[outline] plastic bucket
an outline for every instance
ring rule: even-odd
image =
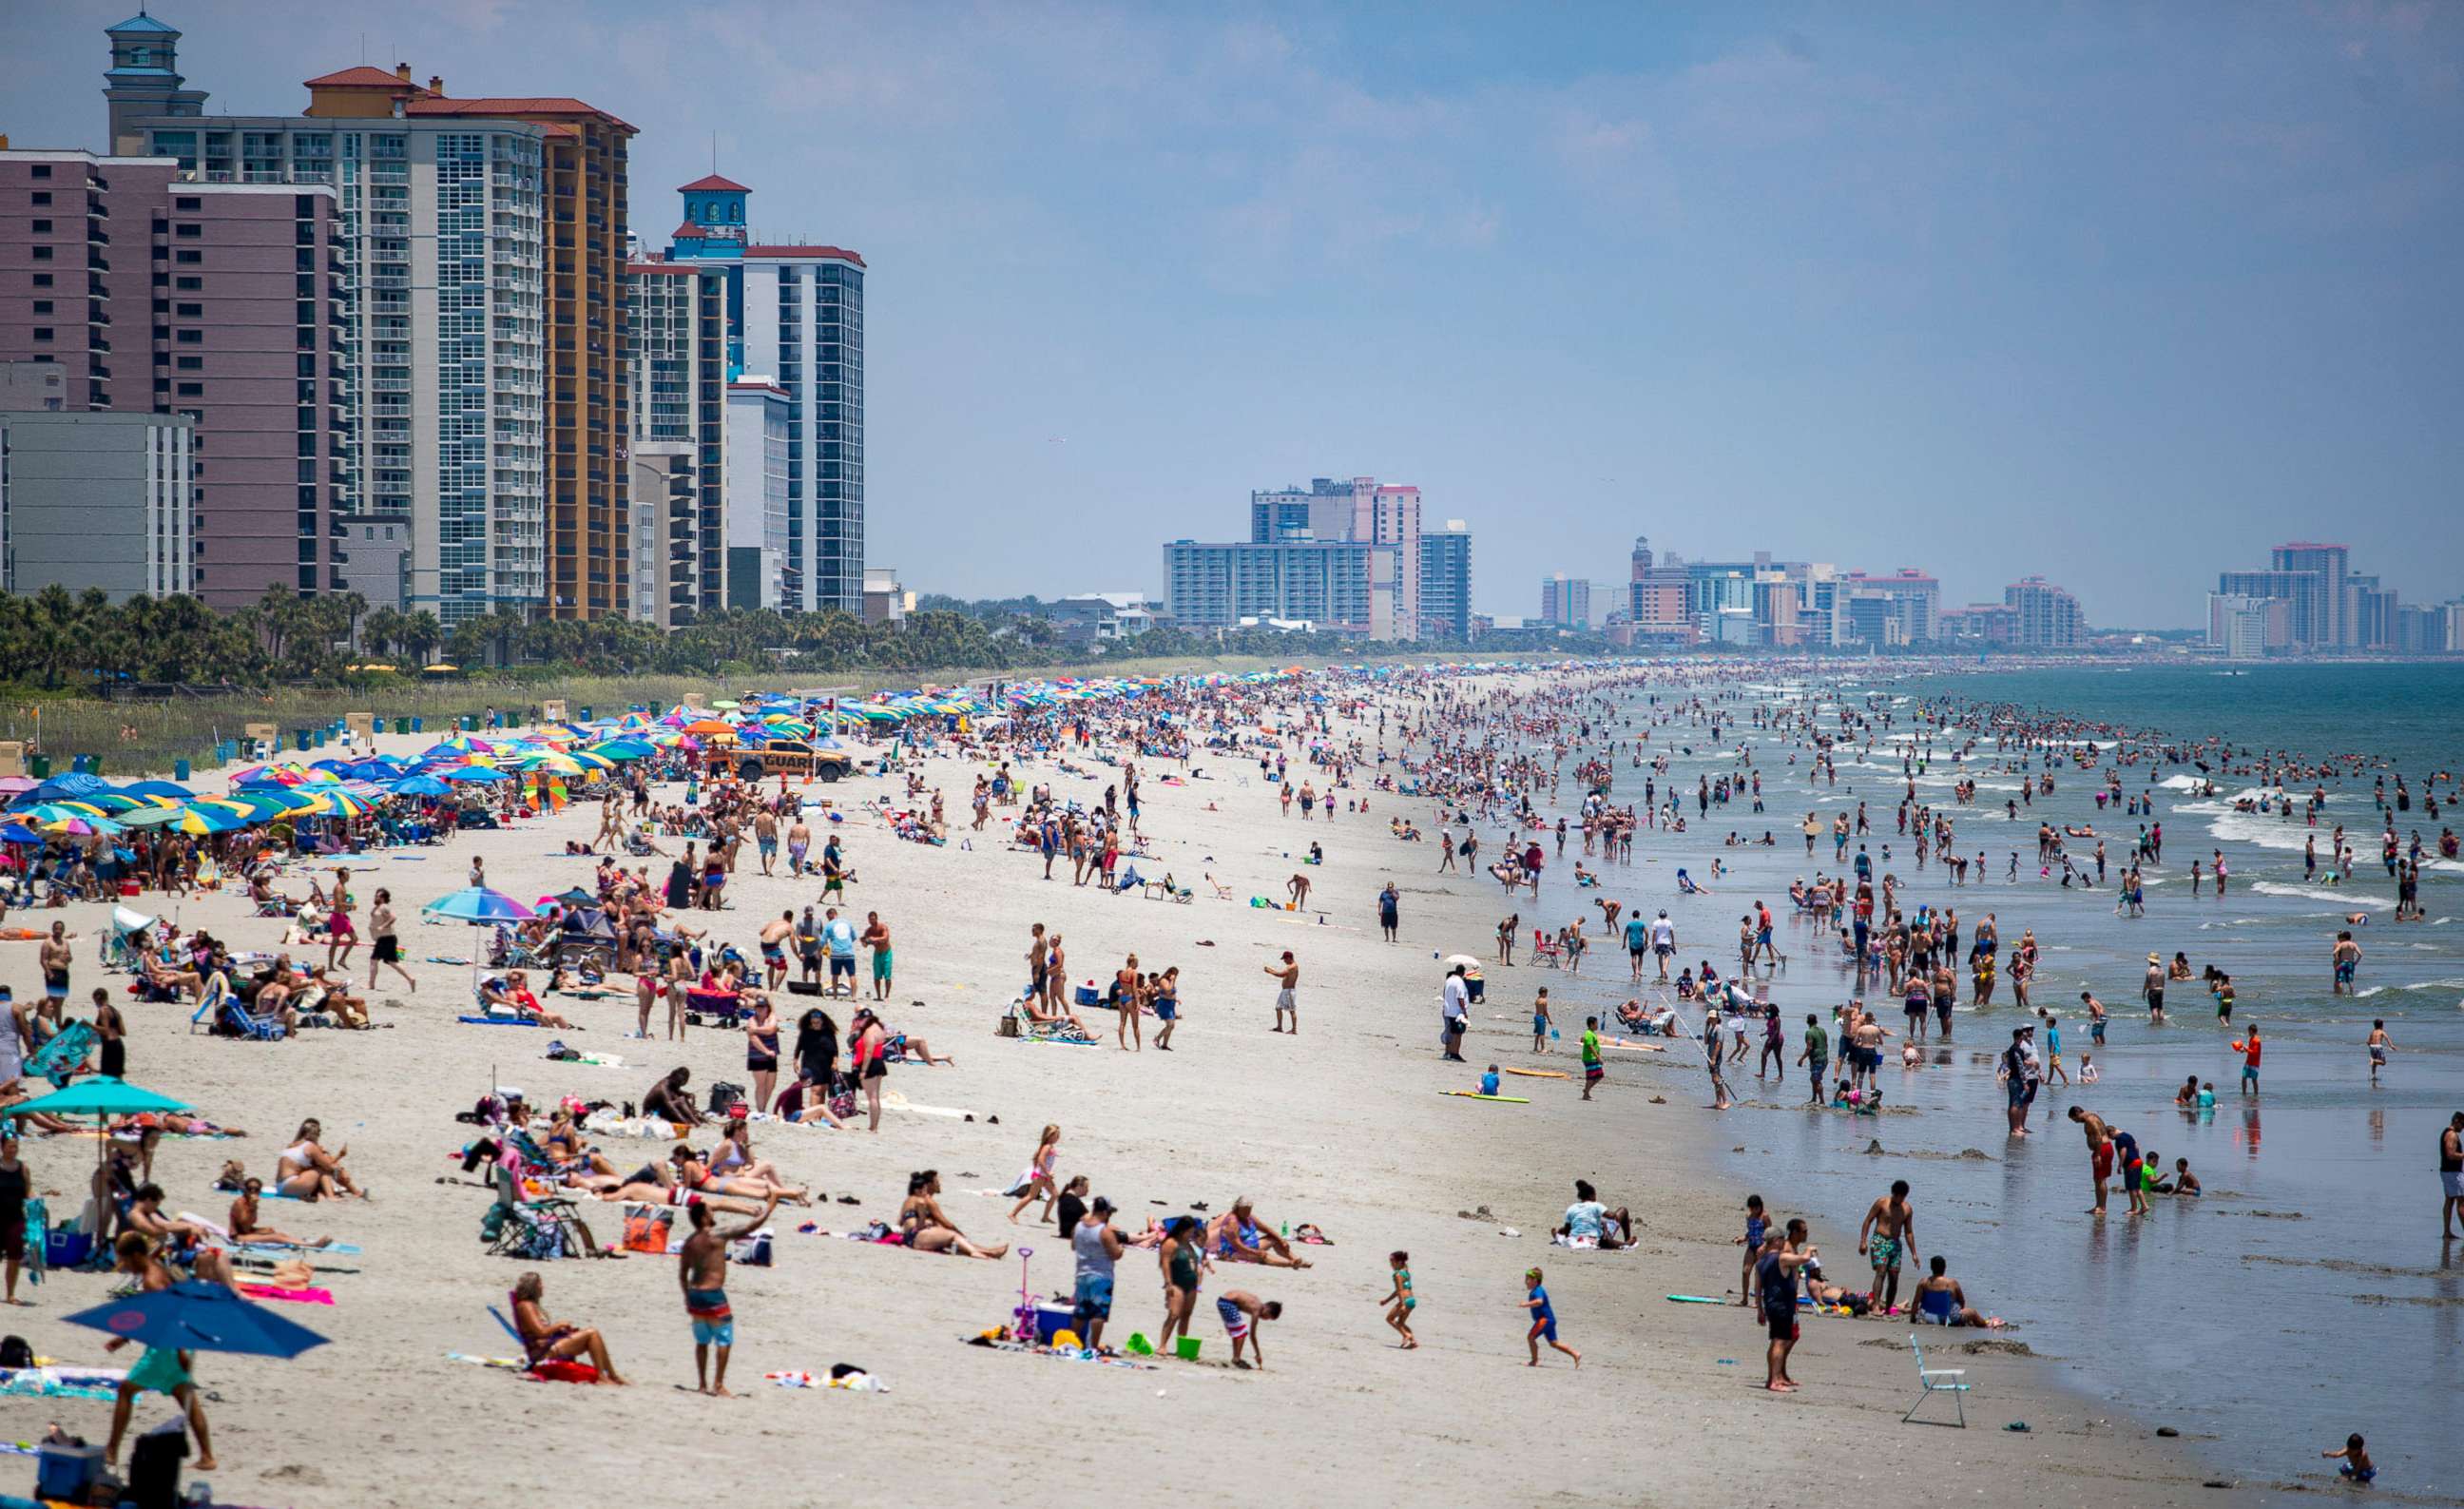
[[[1186,1336],[1182,1336],[1176,1341],[1176,1353],[1178,1359],[1185,1361],[1195,1361],[1199,1359],[1202,1343],[1201,1339]]]

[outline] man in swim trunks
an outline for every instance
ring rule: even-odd
[[[771,876],[778,848],[779,836],[776,816],[765,808],[757,811],[754,823],[758,849],[764,877]]]
[[[1264,966],[1264,972],[1278,978],[1279,987],[1275,1001],[1276,1023],[1270,1031],[1280,1032],[1285,1031],[1285,1018],[1289,1015],[1291,1035],[1297,1035],[1297,1014],[1296,988],[1300,972],[1292,950],[1284,950],[1279,963]]]
[[[62,922],[55,921],[51,925],[49,937],[40,943],[39,962],[47,996],[54,1001],[66,1001],[70,988],[70,971],[73,956],[70,941],[80,935],[66,931]]]
[[[2340,994],[2354,990],[2355,976],[2362,954],[2360,946],[2353,939],[2350,930],[2343,930],[2338,933],[2333,952],[2333,981],[2331,993]]]
[[[767,1198],[760,1212],[742,1225],[724,1232],[716,1229],[710,1205],[695,1202],[690,1209],[692,1234],[685,1240],[677,1274],[693,1336],[698,1392],[723,1397],[730,1396],[723,1382],[735,1338],[732,1310],[724,1287],[730,1244],[757,1232],[776,1209],[780,1197],[774,1192]],[[711,1348],[716,1347],[715,1377],[709,1368]]]
[[[1232,1346],[1232,1365],[1245,1371],[1251,1365],[1241,1360],[1244,1342],[1255,1359],[1255,1365],[1260,1371],[1265,1367],[1257,1328],[1264,1321],[1280,1318],[1282,1311],[1281,1301],[1262,1301],[1249,1292],[1234,1290],[1218,1297],[1217,1307]]]
[[[764,925],[759,936],[759,947],[766,976],[765,987],[772,991],[778,991],[789,969],[785,947],[795,931],[795,914],[791,909],[782,911],[779,919]]]
[[[1868,1301],[1878,1308],[1887,1308],[1895,1302],[1903,1259],[1912,1262],[1917,1258],[1913,1230],[1913,1209],[1907,1198],[1911,1187],[1906,1180],[1894,1181],[1888,1196],[1875,1200],[1859,1228],[1859,1253],[1868,1255],[1876,1278]]]
[[[789,829],[787,835],[787,851],[791,877],[799,877],[803,873],[811,836],[809,829],[800,813]]]
[[[2106,1181],[2114,1169],[2115,1152],[2111,1132],[2101,1117],[2075,1104],[2068,1111],[2069,1119],[2082,1127],[2092,1156],[2092,1177],[2095,1197],[2091,1214],[2101,1220],[2105,1213]]]

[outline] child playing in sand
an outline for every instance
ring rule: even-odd
[[[1479,1094],[1484,1097],[1494,1098],[1500,1094],[1500,1070],[1497,1064],[1491,1063],[1482,1076],[1479,1083]]]
[[[1408,1253],[1399,1250],[1390,1254],[1390,1267],[1392,1271],[1392,1286],[1389,1294],[1377,1301],[1388,1306],[1385,1321],[1398,1332],[1400,1339],[1399,1349],[1416,1349],[1418,1344],[1409,1323],[1410,1317],[1417,1304],[1408,1265]]]
[[[1527,1365],[1538,1366],[1538,1342],[1545,1338],[1552,1348],[1573,1358],[1577,1368],[1580,1365],[1581,1353],[1557,1340],[1556,1318],[1543,1283],[1543,1272],[1539,1267],[1528,1269],[1525,1278],[1529,1297],[1518,1304],[1531,1314],[1531,1322],[1526,1338],[1530,1356]]]
[[[2321,1456],[2328,1459],[2343,1459],[2343,1465],[2339,1469],[2340,1475],[2358,1483],[2367,1483],[2374,1478],[2376,1470],[2366,1452],[2363,1435],[2354,1433],[2349,1435],[2343,1449],[2322,1452]]]

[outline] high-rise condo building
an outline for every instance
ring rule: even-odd
[[[1424,531],[1419,537],[1419,605],[1420,634],[1458,642],[1468,641],[1472,631],[1472,536],[1464,520],[1449,519],[1439,529]]]
[[[2014,610],[2011,642],[2019,648],[2066,650],[2083,647],[2086,637],[2086,624],[2078,601],[2070,592],[2034,574],[2005,588],[2004,605]]]
[[[195,517],[182,520],[180,587],[225,610],[253,602],[275,585],[309,595],[337,588],[345,549],[333,533],[339,491],[349,479],[355,370],[345,341],[349,302],[336,194],[328,185],[239,181],[191,182],[166,158],[25,149],[0,151],[0,360],[58,363],[65,409],[185,414],[194,425],[180,443],[192,456],[194,484],[178,495]],[[114,32],[115,88],[144,67],[169,69],[177,33],[142,15]]]
[[[1542,622],[1554,627],[1581,629],[1590,627],[1591,611],[1591,585],[1588,579],[1558,573],[1543,579],[1540,585],[1540,603],[1538,616]]]
[[[634,507],[651,516],[636,520],[635,615],[668,627],[726,607],[725,499],[728,386],[727,277],[719,263],[642,259],[628,265],[627,286],[633,366]],[[640,463],[646,456],[666,457],[646,472]],[[656,580],[640,580],[646,564]]]
[[[2306,619],[2308,643],[2315,649],[2331,651],[2353,646],[2352,607],[2348,599],[2349,550],[2343,544],[2294,542],[2278,545],[2271,553],[2271,568],[2277,572],[2313,572],[2317,580],[2308,587],[2307,613],[2297,615]]]
[[[718,264],[728,279],[730,381],[752,377],[778,388],[785,403],[784,470],[785,525],[776,605],[788,611],[864,611],[865,507],[864,258],[838,246],[755,240],[748,218],[749,188],[715,173],[682,187],[683,219],[670,240],[670,260]],[[743,532],[729,524],[730,535],[759,536],[760,514]],[[753,501],[730,497],[731,512]]]

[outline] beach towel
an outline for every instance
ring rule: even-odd
[[[332,1305],[336,1302],[330,1290],[319,1288],[288,1288],[266,1284],[243,1281],[236,1286],[239,1292],[253,1298],[278,1301]]]
[[[95,1048],[99,1038],[90,1023],[76,1021],[64,1027],[24,1063],[23,1072],[47,1077],[56,1089],[65,1087],[72,1073]]]

